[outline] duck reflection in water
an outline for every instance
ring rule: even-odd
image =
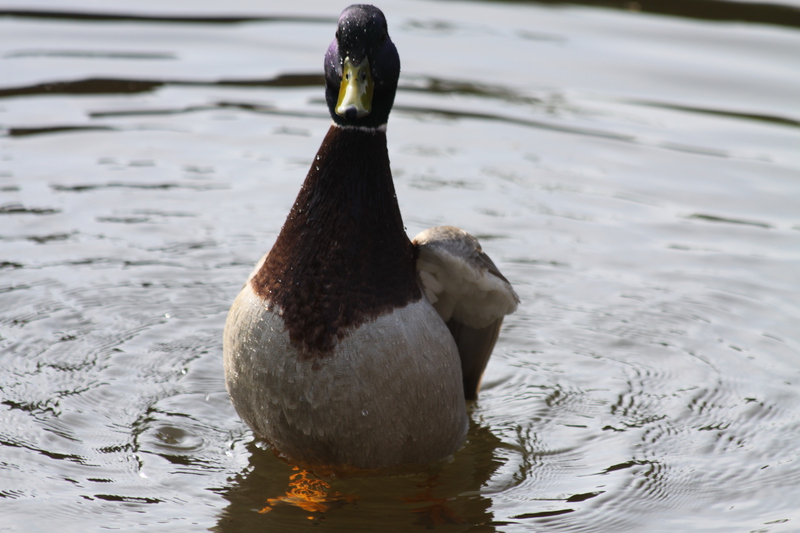
[[[392,473],[346,478],[324,478],[276,459],[270,450],[251,442],[247,447],[250,454],[249,467],[235,478],[221,493],[230,503],[220,516],[214,531],[225,533],[237,531],[292,531],[304,523],[323,524],[343,530],[374,530],[375,523],[383,518],[382,532],[405,531],[444,524],[459,525],[467,529],[479,526],[482,532],[494,531],[491,499],[479,494],[503,463],[499,458],[506,446],[486,427],[471,422],[466,443],[452,458],[427,465],[414,472]]]

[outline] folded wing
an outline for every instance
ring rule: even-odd
[[[425,230],[414,238],[413,243],[419,251],[416,268],[420,284],[426,296],[447,325],[456,343],[461,358],[465,397],[469,400],[476,400],[482,375],[497,339],[504,316],[516,310],[519,298],[506,278],[502,275],[489,257],[483,252],[477,239],[459,228],[448,226],[442,226]]]

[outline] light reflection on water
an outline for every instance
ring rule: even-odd
[[[0,122],[6,135],[0,140],[0,413],[0,517],[10,531],[124,529],[296,530],[306,524],[322,530],[584,531],[797,530],[800,330],[799,118],[796,113],[800,38],[794,25],[773,20],[788,6],[767,6],[747,24],[713,23],[726,17],[695,14],[696,19],[532,4],[406,2],[382,4],[405,67],[388,137],[397,190],[410,235],[432,225],[453,224],[475,233],[523,298],[519,312],[508,318],[472,413],[468,442],[451,460],[408,475],[310,481],[258,445],[230,407],[221,371],[221,331],[227,308],[252,265],[273,241],[328,124],[319,72],[338,9],[314,5],[287,14],[243,0],[220,9],[209,2],[165,13],[159,4],[115,5],[115,11],[171,18],[156,23],[143,17],[4,17],[0,23]],[[72,3],[70,9],[105,14],[110,6]],[[298,504],[298,490],[310,495],[311,503]],[[668,8],[641,3],[645,13]]]

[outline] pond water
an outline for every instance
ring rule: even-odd
[[[222,329],[227,309],[256,260],[271,246],[330,122],[323,101],[321,66],[341,5],[317,2],[195,1],[15,0],[0,7],[0,359],[0,531],[163,531],[410,531],[428,528],[444,531],[800,531],[800,2],[770,4],[709,1],[599,5],[391,0],[381,3],[404,66],[388,136],[397,193],[409,235],[438,224],[457,225],[476,235],[522,298],[520,309],[506,321],[471,417],[468,441],[452,459],[415,474],[319,480],[275,458],[237,417],[225,391],[221,360]]]

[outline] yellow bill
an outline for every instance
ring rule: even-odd
[[[348,119],[361,118],[371,113],[371,104],[374,84],[370,72],[368,59],[366,57],[356,66],[349,57],[344,60],[342,79],[336,109],[337,114]]]

